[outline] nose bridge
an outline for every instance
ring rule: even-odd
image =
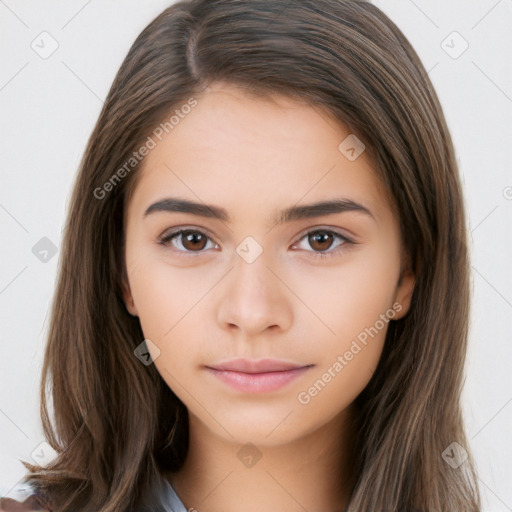
[[[269,327],[276,325],[284,329],[290,325],[292,313],[285,288],[275,274],[275,270],[269,270],[274,266],[271,261],[273,252],[263,250],[262,246],[249,237],[239,244],[233,257],[233,267],[227,276],[228,282],[223,291],[218,310],[218,320],[222,327],[237,327],[248,335],[255,335]]]

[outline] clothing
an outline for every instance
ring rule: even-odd
[[[160,478],[155,482],[150,494],[144,501],[144,506],[137,512],[188,512],[186,508],[167,479],[161,474]]]
[[[22,502],[9,498],[4,497],[0,498],[0,512],[51,512],[46,506],[44,502],[40,496],[36,494],[31,494]]]
[[[150,492],[144,501],[144,505],[140,508],[138,512],[188,512],[184,505],[167,479],[161,475],[155,483]],[[35,493],[31,494],[22,502],[9,498],[0,498],[0,512],[52,512],[45,503],[41,495]]]

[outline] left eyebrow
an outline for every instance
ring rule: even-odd
[[[280,211],[274,220],[274,224],[281,224],[293,221],[339,213],[348,212],[360,212],[376,220],[372,212],[366,207],[358,203],[348,199],[338,199],[334,200],[324,201],[302,206],[292,206]],[[188,213],[203,217],[216,219],[227,222],[231,222],[228,212],[223,208],[217,206],[204,204],[182,199],[169,197],[160,200],[150,205],[144,213],[144,217],[155,212],[177,212]]]

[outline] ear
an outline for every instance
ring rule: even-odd
[[[124,274],[121,285],[124,300],[126,308],[132,316],[138,316],[138,313],[134,303],[133,298],[127,276]]]
[[[397,285],[395,296],[395,302],[400,304],[401,308],[393,319],[397,320],[403,318],[408,312],[410,308],[411,300],[415,284],[415,277],[411,270],[405,268],[402,272]]]

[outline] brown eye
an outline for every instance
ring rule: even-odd
[[[316,251],[324,251],[330,248],[333,243],[334,237],[332,232],[324,231],[319,231],[308,234],[308,239],[310,246]]]
[[[310,256],[322,258],[334,256],[349,248],[354,242],[345,236],[337,232],[327,229],[317,229],[305,234],[296,245],[301,249],[311,254]]]
[[[195,231],[182,231],[181,236],[182,244],[185,249],[192,251],[202,250],[206,246],[207,237],[203,234],[199,232]]]
[[[181,229],[163,236],[159,242],[161,245],[168,246],[172,246],[179,253],[197,253],[206,252],[202,250],[209,247],[207,247],[208,242],[211,242],[210,237],[201,231],[189,229]]]

